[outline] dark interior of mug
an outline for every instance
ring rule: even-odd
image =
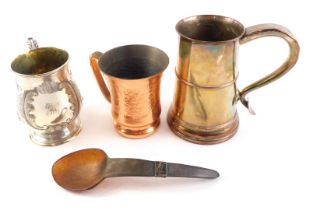
[[[235,39],[241,36],[244,32],[244,28],[242,24],[234,19],[222,16],[208,15],[201,15],[199,16],[194,16],[186,18],[182,20],[177,23],[176,28],[177,32],[184,37],[192,40],[207,41],[215,42],[222,41],[226,41]]]
[[[149,77],[159,73],[165,70],[169,62],[168,56],[162,51],[154,47],[143,45],[125,45],[127,46],[118,47],[111,50],[103,54],[99,61],[99,65],[102,71],[106,74],[115,77],[123,79],[139,79]]]
[[[12,62],[11,66],[12,70],[20,74],[29,75],[34,75],[46,73],[56,69],[62,66],[68,59],[68,54],[66,51],[56,48],[48,47],[50,48],[40,48],[29,51],[27,54],[23,54],[19,56]]]

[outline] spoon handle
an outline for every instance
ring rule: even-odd
[[[220,175],[217,171],[205,168],[175,163],[169,163],[157,161],[152,161],[139,159],[119,158],[114,158],[108,160],[105,171],[105,177],[111,177],[132,176],[165,177],[178,177],[201,178],[216,178]]]

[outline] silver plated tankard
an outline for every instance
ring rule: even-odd
[[[79,117],[79,113],[81,108],[82,100],[80,93],[75,83],[72,79],[68,64],[69,54],[64,50],[52,47],[48,47],[38,48],[37,42],[31,38],[28,39],[30,51],[15,58],[11,65],[11,68],[15,75],[18,92],[18,114],[20,119],[28,125],[30,132],[30,136],[31,140],[40,145],[52,146],[62,144],[78,134],[81,129],[81,122]]]

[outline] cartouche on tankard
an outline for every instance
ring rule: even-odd
[[[18,92],[18,114],[20,119],[28,125],[30,132],[30,137],[36,144],[50,146],[62,144],[78,134],[81,129],[81,122],[78,116],[81,108],[81,97],[78,89],[72,78],[70,70],[68,68],[68,62],[69,56],[67,52],[58,48],[50,47],[39,48],[36,41],[31,38],[29,40],[30,52],[20,55],[12,62],[11,67],[16,77],[16,81]]]
[[[203,144],[212,144],[222,142],[232,137],[237,131],[239,122],[235,104],[240,100],[244,106],[254,113],[250,106],[246,97],[248,93],[273,81],[281,77],[293,67],[297,61],[299,53],[299,46],[296,40],[289,30],[282,26],[274,24],[261,24],[246,28],[239,22],[233,19],[227,17],[212,15],[200,15],[186,18],[177,23],[176,28],[179,35],[179,53],[178,60],[175,72],[177,77],[176,85],[176,89],[173,102],[168,114],[168,123],[171,129],[174,133],[182,138],[194,143]],[[282,38],[288,43],[290,50],[289,58],[276,70],[272,73],[239,91],[236,85],[236,81],[238,76],[237,61],[237,54],[240,45],[264,36],[276,36]]]

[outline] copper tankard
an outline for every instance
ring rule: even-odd
[[[237,131],[239,122],[235,104],[240,100],[245,107],[247,107],[252,114],[254,113],[249,105],[246,95],[252,91],[269,83],[281,77],[293,67],[297,61],[299,53],[299,46],[296,40],[289,30],[282,26],[274,24],[261,24],[246,28],[239,22],[233,19],[227,17],[212,15],[201,15],[186,18],[178,22],[176,26],[176,30],[180,36],[179,45],[179,56],[175,72],[177,77],[175,94],[173,103],[168,114],[168,123],[173,132],[182,138],[194,143],[203,144],[213,144],[225,141],[233,136]],[[289,58],[276,70],[272,73],[239,91],[236,85],[236,81],[238,76],[237,63],[237,55],[239,46],[252,40],[268,36],[276,36],[282,38],[288,43],[290,50]]]
[[[127,45],[112,49],[105,53],[96,52],[91,55],[90,62],[95,76],[99,86],[104,96],[112,105],[112,112],[115,128],[122,136],[130,138],[142,138],[152,134],[158,127],[160,123],[160,115],[161,111],[160,102],[160,82],[162,74],[169,62],[168,56],[162,51],[154,47],[143,45]],[[104,81],[101,72],[105,75],[109,90]]]

